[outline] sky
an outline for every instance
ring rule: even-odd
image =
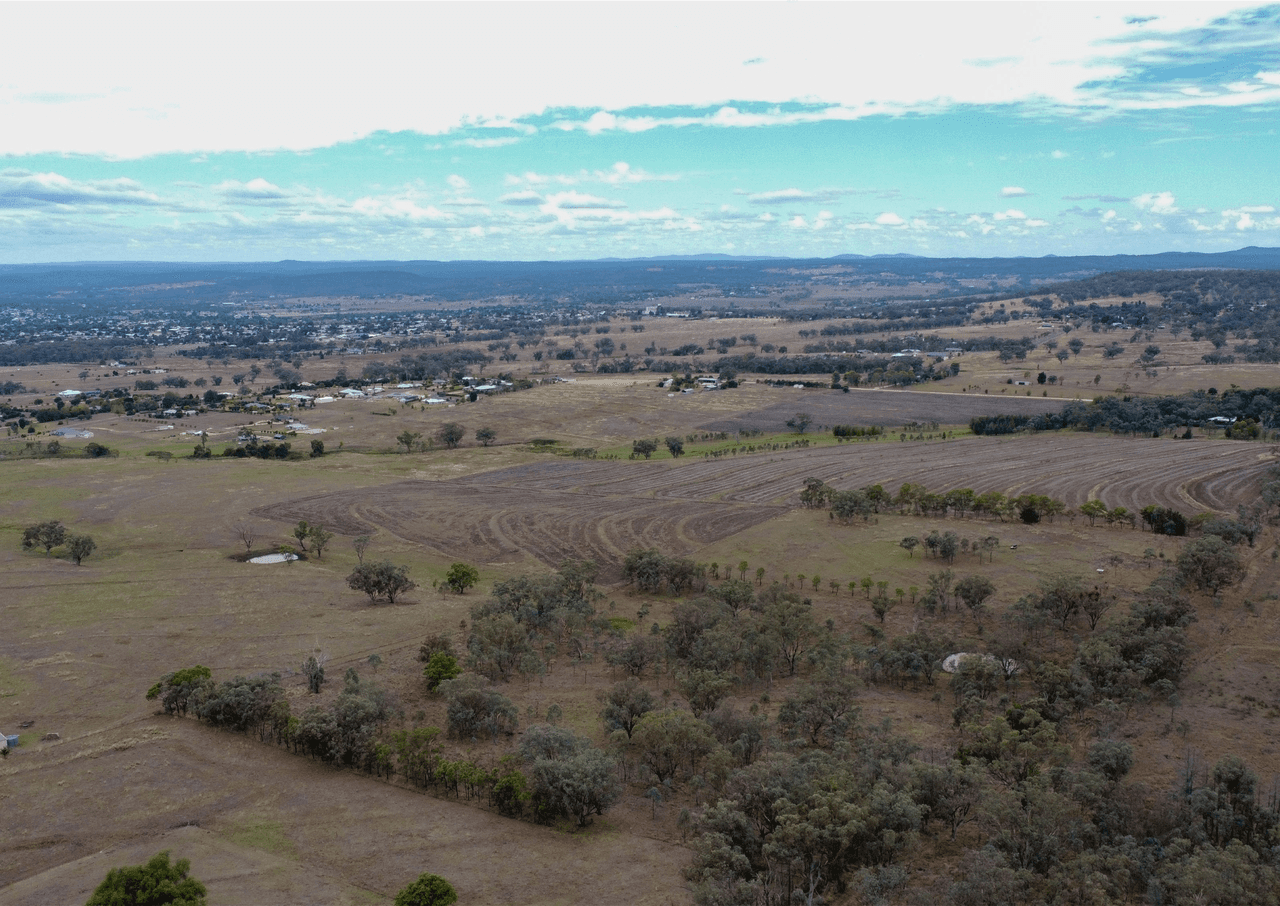
[[[0,21],[10,39],[0,57],[0,262],[438,259],[545,260],[717,253],[804,257],[891,253],[974,257],[1214,251],[1280,244],[1280,5],[1213,3],[735,3],[2,3]]]

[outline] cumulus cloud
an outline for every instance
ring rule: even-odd
[[[247,203],[268,203],[289,198],[290,193],[262,178],[255,178],[246,183],[241,183],[235,180],[227,180],[213,187],[215,191],[230,200]]]
[[[993,218],[998,221],[1009,220],[1027,220],[1027,215],[1023,212],[1016,209],[1009,209],[1004,211],[994,213]]]
[[[900,226],[905,224],[905,220],[897,214],[892,212],[884,212],[875,218],[875,223],[884,226]]]
[[[1002,188],[1000,195],[1003,197],[1026,197],[1032,194],[1025,189],[1017,186],[1007,186]]]
[[[37,173],[22,169],[10,168],[0,171],[0,208],[36,208],[54,206],[155,206],[163,203],[158,196],[146,190],[136,181],[126,178],[84,181],[73,180],[54,172]]]
[[[1135,197],[1131,200],[1134,206],[1144,211],[1158,215],[1165,215],[1178,213],[1173,194],[1167,191],[1156,193],[1146,193]]]
[[[468,190],[470,186],[469,182],[463,177],[456,174],[451,174],[447,179],[449,186],[456,191],[460,192]]]

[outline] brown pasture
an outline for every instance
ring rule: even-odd
[[[1050,398],[1000,392],[1013,370],[985,353],[961,356],[962,374],[916,392],[801,390],[748,383],[736,391],[669,396],[650,374],[589,378],[441,409],[395,406],[379,400],[339,402],[292,414],[318,429],[331,455],[311,462],[179,461],[196,439],[179,431],[208,428],[216,451],[246,425],[268,434],[280,425],[241,416],[200,416],[158,433],[154,421],[99,416],[84,426],[122,455],[115,459],[6,462],[0,501],[0,730],[35,719],[19,750],[0,767],[0,800],[8,827],[0,842],[0,904],[81,903],[110,866],[143,860],[164,847],[189,858],[217,902],[387,903],[397,888],[423,870],[447,875],[469,903],[687,903],[679,872],[687,856],[674,817],[694,796],[682,789],[653,818],[640,788],[585,834],[516,823],[480,808],[326,768],[233,734],[159,716],[141,694],[164,671],[199,661],[220,677],[280,669],[295,704],[309,703],[296,668],[307,652],[328,653],[332,680],[376,652],[385,660],[375,677],[439,725],[443,706],[422,692],[416,646],[431,631],[466,639],[460,624],[484,591],[457,597],[430,587],[453,559],[480,564],[483,584],[575,556],[599,559],[610,581],[625,550],[641,544],[697,559],[766,567],[769,580],[803,572],[827,577],[812,595],[817,612],[854,634],[874,619],[860,593],[830,593],[825,581],[871,574],[900,586],[920,585],[937,564],[902,552],[895,539],[937,528],[1001,536],[994,564],[961,557],[956,574],[986,571],[1000,587],[998,613],[1051,571],[1104,569],[1107,581],[1130,597],[1154,576],[1141,557],[1148,545],[1172,559],[1181,542],[1064,520],[1036,526],[884,515],[869,525],[834,527],[823,512],[797,508],[800,483],[812,475],[843,489],[872,483],[1048,494],[1075,506],[1090,498],[1134,510],[1151,503],[1226,514],[1253,499],[1273,456],[1264,445],[1216,440],[1137,439],[1068,432],[1028,437],[866,442],[704,459],[637,461],[570,460],[527,451],[529,438],[556,437],[566,446],[616,446],[643,437],[745,427],[776,430],[799,410],[823,424],[965,423],[975,414],[1053,410],[1070,388],[1049,388]],[[1243,755],[1265,779],[1280,769],[1273,702],[1280,693],[1280,620],[1270,528],[1249,557],[1250,577],[1217,608],[1201,596],[1191,669],[1176,717],[1191,726],[1182,736],[1165,706],[1126,716],[1120,731],[1139,750],[1136,772],[1157,794],[1171,785],[1188,749],[1211,761],[1228,751]],[[616,678],[600,662],[554,665],[549,676],[505,687],[529,724],[552,702],[562,705],[566,724],[601,741],[595,692]],[[944,751],[955,741],[945,680],[938,691],[867,689],[861,694],[865,719],[889,718],[924,747]],[[322,559],[263,569],[235,562],[237,521],[253,522],[264,549],[290,540],[290,526],[304,517],[341,533]],[[407,564],[421,586],[396,607],[370,605],[342,581],[355,562],[349,537],[373,530],[375,556]],[[18,550],[21,526],[48,517],[94,534],[100,549],[83,567]],[[625,336],[630,347],[661,336],[667,344],[745,332],[799,349],[794,324],[671,321]],[[431,434],[444,421],[463,421],[470,431],[462,450],[390,455],[402,430]],[[606,584],[610,615],[664,622],[673,603]],[[1091,346],[1071,365],[1091,397],[1096,368],[1118,386],[1133,365],[1102,361],[1096,335],[1082,335]],[[924,841],[908,862],[923,877],[946,869],[959,855],[943,841]],[[734,702],[774,714],[788,687],[739,690]],[[1226,385],[1197,363],[1197,347],[1168,344],[1184,374]],[[38,374],[43,391],[79,384],[74,367]],[[953,617],[944,629],[966,647],[982,645],[972,625]],[[916,615],[908,604],[888,615],[889,634],[910,632]],[[169,359],[191,377],[248,370]],[[307,378],[359,364],[334,358],[304,362]],[[500,447],[476,448],[470,433],[484,424],[496,428]],[[496,759],[507,747],[458,745],[456,754]],[[991,391],[958,393],[973,372]],[[1082,753],[1093,727],[1080,727],[1071,742]],[[169,464],[142,456],[150,448],[174,452]],[[1169,392],[1181,379],[1160,377],[1155,392]],[[650,681],[656,691],[674,691],[666,676]]]
[[[840,489],[879,483],[893,492],[904,482],[921,483],[934,492],[963,487],[1009,494],[1036,493],[1058,498],[1075,508],[1092,497],[1135,512],[1150,504],[1200,511],[1230,512],[1257,490],[1274,458],[1257,446],[1226,441],[1137,440],[1086,434],[1054,434],[1012,439],[974,438],[945,442],[875,441],[773,454],[759,453],[717,459],[627,463],[571,460],[531,463],[444,481],[406,481],[263,505],[253,515],[288,525],[304,519],[352,536],[379,528],[406,542],[424,546],[446,558],[470,558],[488,563],[518,561],[524,555],[551,567],[574,555],[614,565],[633,547],[653,547],[686,555],[776,517],[796,505],[803,479],[816,476]]]

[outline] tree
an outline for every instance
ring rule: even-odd
[[[358,558],[358,563],[362,565],[365,552],[371,542],[371,535],[359,535],[351,541]]]
[[[1042,579],[1039,583],[1039,594],[1035,603],[1037,608],[1050,616],[1057,621],[1064,632],[1072,618],[1081,611],[1086,595],[1083,582],[1079,577],[1062,574]]]
[[[234,528],[240,541],[246,546],[246,553],[251,552],[253,544],[257,536],[256,529],[249,523],[242,521],[236,524]]]
[[[653,695],[633,676],[615,684],[607,693],[600,693],[600,699],[603,705],[600,715],[608,731],[623,730],[630,739],[639,720],[646,714],[656,709],[657,703]]]
[[[920,543],[919,538],[914,536],[907,536],[900,541],[899,546],[909,551],[909,557],[913,557],[914,550]]]
[[[786,426],[793,429],[794,433],[802,435],[805,434],[808,428],[812,423],[812,417],[809,413],[803,412],[798,412],[793,418],[786,421]]]
[[[475,438],[482,446],[487,447],[491,445],[495,441],[497,436],[495,431],[491,428],[487,427],[482,427],[475,432]]]
[[[168,851],[162,851],[142,866],[134,866],[112,869],[87,901],[86,906],[203,906],[207,903],[205,886],[196,879],[189,877],[190,863],[186,858],[170,864]]]
[[[429,691],[435,691],[442,682],[453,679],[460,675],[462,671],[454,655],[443,651],[438,651],[432,654],[423,672]]]
[[[48,521],[29,526],[24,529],[22,543],[23,549],[31,549],[37,547],[43,547],[47,557],[52,549],[65,543],[67,536],[67,529],[59,521]]]
[[[317,559],[321,559],[323,550],[333,538],[333,533],[325,530],[322,525],[314,525],[309,527],[307,534],[307,539],[311,542],[312,548],[316,555]]]
[[[450,736],[459,739],[466,739],[513,734],[518,725],[519,709],[507,698],[494,690],[483,688],[480,679],[473,675],[463,674],[458,677],[441,683],[438,689],[447,699],[447,716]]]
[[[1095,524],[1097,518],[1105,518],[1108,511],[1105,505],[1100,500],[1094,499],[1088,501],[1080,506],[1080,513],[1088,518],[1091,526]]]
[[[449,588],[458,594],[462,594],[479,581],[479,574],[476,568],[465,563],[457,562],[451,565],[445,577],[445,581]]]
[[[782,705],[778,713],[778,724],[787,738],[804,741],[809,745],[827,747],[833,745],[845,737],[858,718],[859,710],[854,704],[857,692],[856,682],[851,678],[837,675],[824,678],[816,683],[802,685]]]
[[[579,826],[587,826],[592,814],[601,815],[621,797],[622,789],[616,777],[616,764],[608,754],[592,746],[587,739],[554,727],[530,727],[520,745],[521,756],[531,763],[531,779],[536,807],[543,820],[564,815],[576,819]]]
[[[313,458],[318,458],[323,456],[325,451],[323,441],[316,439],[312,439],[310,442],[311,452],[310,456]]]
[[[418,587],[408,577],[406,567],[394,565],[388,561],[373,564],[359,564],[347,578],[348,585],[353,589],[364,592],[369,595],[371,602],[382,596],[387,598],[390,604],[394,604],[397,596]]]
[[[981,615],[985,607],[985,602],[995,591],[995,584],[985,576],[976,575],[966,577],[958,581],[955,586],[955,593],[970,611],[977,623],[981,626]]]
[[[677,458],[683,454],[684,450],[683,440],[675,436],[668,436],[665,440],[666,445],[672,457]]]
[[[448,448],[453,449],[457,448],[465,436],[466,431],[465,426],[459,423],[452,422],[448,422],[440,426],[436,434],[436,438]]]
[[[309,691],[313,694],[319,694],[325,680],[325,671],[320,659],[311,654],[303,663],[301,671],[307,679]]]
[[[311,527],[305,520],[301,520],[294,528],[292,534],[298,542],[299,548],[302,552],[306,552],[307,548],[307,541],[310,539]]]
[[[457,902],[458,897],[454,888],[446,879],[434,874],[424,873],[413,882],[403,888],[395,895],[394,906],[450,906]]]
[[[421,433],[412,432],[407,429],[396,437],[397,442],[406,448],[406,453],[412,452],[421,437]]]
[[[649,439],[641,439],[633,442],[633,455],[643,455],[645,459],[649,459],[653,453],[657,451],[657,445],[656,441]]]
[[[1187,544],[1179,554],[1176,560],[1177,575],[1180,581],[1197,589],[1206,590],[1216,596],[1222,588],[1229,587],[1242,579],[1245,571],[1237,549],[1216,535],[1206,535]]]
[[[77,566],[81,565],[81,561],[91,555],[96,548],[96,544],[89,535],[70,534],[67,539],[68,554]]]

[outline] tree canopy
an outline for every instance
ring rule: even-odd
[[[161,851],[144,865],[112,869],[87,902],[85,906],[203,906],[207,903],[205,886],[197,880],[188,876],[190,868],[189,860],[181,859],[171,865],[169,851]]]

